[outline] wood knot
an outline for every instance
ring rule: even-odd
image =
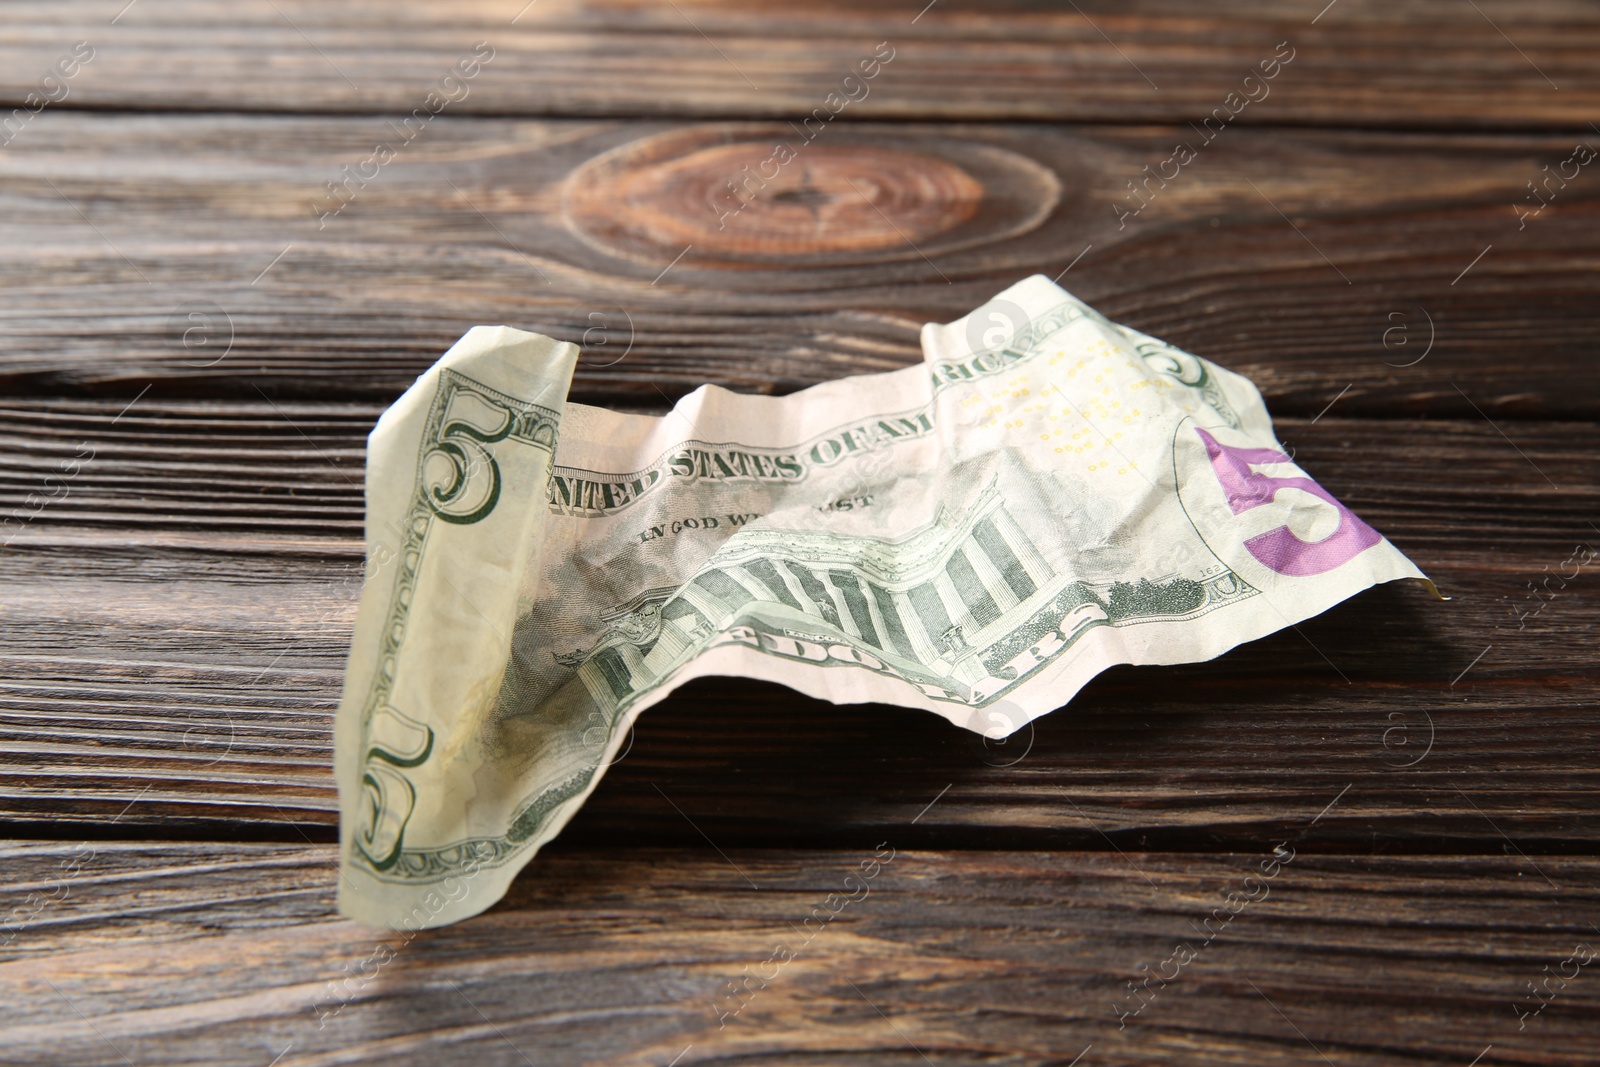
[[[936,138],[901,139],[870,128],[832,128],[810,142],[793,126],[697,127],[654,135],[621,145],[579,166],[564,183],[563,206],[566,224],[589,243],[611,254],[645,263],[666,263],[690,247],[687,260],[699,266],[794,268],[797,264],[842,265],[927,256],[1011,237],[1038,225],[1058,202],[1060,185],[1051,171],[1020,155],[987,145]]]

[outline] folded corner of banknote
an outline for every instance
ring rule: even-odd
[[[837,704],[887,703],[926,709],[995,739],[1060,706],[1107,666],[1201,661],[1315,615],[1377,582],[1427,578],[1395,547],[1299,468],[1279,444],[1259,391],[1245,378],[1102,316],[1040,275],[1021,281],[960,320],[923,327],[923,362],[894,372],[824,383],[785,397],[743,395],[707,385],[660,418],[567,403],[576,347],[506,327],[474,327],[385,414],[371,436],[366,484],[368,565],[336,727],[336,771],[341,801],[341,910],[373,924],[419,930],[482,912],[593,790],[637,715],[692,677],[727,674],[773,681]]]

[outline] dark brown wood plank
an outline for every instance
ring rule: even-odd
[[[1545,857],[1537,870],[1519,856],[1328,856],[1269,835],[1231,855],[1070,852],[914,852],[893,839],[847,851],[645,850],[553,850],[490,912],[447,929],[411,934],[363,927],[332,914],[333,857],[329,848],[224,844],[11,843],[0,856],[7,906],[27,916],[1,951],[0,1063],[240,1065],[469,1062],[490,1065],[1014,1064],[1139,1063],[1199,1065],[1408,1064],[1595,1064],[1600,994],[1587,953],[1596,950],[1600,860]],[[1526,985],[1569,974],[1538,1015]],[[1142,1012],[1130,988],[1153,973]]]
[[[366,437],[383,409],[377,405],[281,403],[258,397],[254,403],[171,401],[145,395],[122,404],[91,401],[0,399],[0,541],[36,522],[94,524],[109,532],[155,527],[187,532],[226,528],[361,538]]]
[[[1128,184],[1193,130],[858,124],[807,147],[736,215],[705,200],[745,162],[758,167],[790,126],[449,120],[428,131],[319,230],[325,181],[364,158],[390,127],[374,119],[58,114],[0,153],[0,385],[37,394],[92,391],[129,400],[150,383],[167,394],[389,401],[472,324],[502,322],[588,343],[575,388],[580,398],[654,405],[708,381],[769,393],[916,361],[919,324],[956,318],[1031,272],[1054,276],[1106,314],[1251,376],[1280,415],[1316,415],[1339,395],[1339,413],[1478,415],[1590,418],[1600,414],[1600,381],[1590,371],[1600,308],[1592,262],[1600,221],[1594,174],[1584,169],[1520,230],[1515,204],[1533,205],[1527,182],[1570,158],[1573,138],[1226,130],[1133,218]]]
[[[735,843],[841,843],[895,828],[920,844],[1103,847],[1102,830],[1130,847],[1213,848],[1281,830],[1284,813],[1352,784],[1352,802],[1318,826],[1316,841],[1346,847],[1501,850],[1501,828],[1530,850],[1591,850],[1600,783],[1587,755],[1600,738],[1591,632],[1600,620],[1593,567],[1563,566],[1579,542],[1600,549],[1600,432],[1593,424],[1446,422],[1345,419],[1279,420],[1279,431],[1308,470],[1410,554],[1456,600],[1441,604],[1411,586],[1374,590],[1316,620],[1203,665],[1111,672],[1009,749],[996,749],[921,712],[830,707],[772,687],[716,682],[694,686],[644,716],[633,746],[568,832],[576,841],[697,841],[697,831],[659,797],[658,783],[707,831]],[[176,833],[328,834],[334,819],[329,735],[360,578],[360,474],[371,405],[171,402],[147,397],[128,410],[98,400],[0,404],[0,501],[13,515],[85,441],[95,454],[29,522],[14,519],[0,604],[8,671],[0,687],[0,817],[44,831],[53,821],[107,834],[145,826]],[[926,790],[950,784],[950,796],[914,826]],[[1540,610],[1528,584],[1547,582],[1552,599]]]
[[[1507,838],[1530,854],[1591,852],[1600,785],[1589,753],[1600,736],[1594,666],[1570,660],[1597,621],[1592,602],[1572,600],[1528,632],[1495,630],[1500,609],[1450,627],[1416,590],[1372,592],[1314,622],[1235,651],[1211,665],[1109,672],[1062,709],[1001,747],[921,714],[888,708],[839,708],[743,681],[692,685],[643,717],[631,746],[563,837],[580,843],[695,842],[702,831],[727,844],[854,844],[891,829],[926,847],[1106,847],[1105,833],[1124,847],[1207,849],[1234,847],[1241,838],[1281,832],[1288,813],[1350,786],[1349,803],[1313,834],[1317,847],[1501,852]],[[337,814],[331,774],[331,719],[340,681],[347,621],[291,628],[255,609],[231,618],[191,586],[169,582],[173,611],[89,627],[6,618],[16,634],[0,694],[0,817],[38,833],[244,834],[282,840],[329,839]],[[1467,575],[1434,568],[1459,594],[1489,601],[1499,589],[1474,587]],[[102,590],[79,582],[54,582],[64,595],[87,600]],[[317,589],[282,584],[271,595],[308,601]],[[951,789],[937,810],[920,818],[928,790]],[[209,612],[186,626],[178,604]],[[58,651],[30,648],[41,636],[55,639]]]
[[[191,0],[143,0],[118,16],[117,6],[80,0],[46,5],[7,4],[7,30],[0,40],[0,103],[16,108],[73,41],[89,41],[95,57],[70,80],[61,107],[409,113],[480,40],[492,47],[494,59],[454,94],[453,112],[485,114],[797,117],[809,114],[883,41],[894,57],[846,107],[853,117],[1148,121],[1199,120],[1245,86],[1243,78],[1276,53],[1294,57],[1258,103],[1244,107],[1238,121],[1372,126],[1583,127],[1600,111],[1600,88],[1590,59],[1600,42],[1600,15],[1582,0],[1482,0],[1475,6],[1410,0],[1276,3],[1242,0],[1196,6],[1176,0],[1049,5],[1016,0],[903,0],[867,6],[834,0],[808,4],[689,0],[679,4],[503,0],[437,6],[418,2],[321,5],[304,0],[219,5]]]

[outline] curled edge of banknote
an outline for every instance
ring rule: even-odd
[[[368,564],[335,731],[335,767],[341,802],[340,910],[360,920],[410,930],[450,923],[487,909],[591,794],[639,714],[690,678],[719,673],[773,679],[822,700],[919,706],[996,740],[1066,703],[1096,674],[1113,665],[1202,661],[1311,617],[1379,582],[1427,578],[1390,543],[1301,471],[1280,448],[1259,391],[1245,378],[1103,317],[1040,275],[1021,281],[957,322],[923,327],[923,365],[828,383],[776,399],[701,387],[659,420],[566,403],[577,347],[506,327],[473,327],[383,415],[370,437],[366,483]],[[881,543],[943,568],[921,584],[870,579],[789,562],[782,577],[760,557],[864,520],[820,505],[768,516],[705,543],[745,551],[710,579],[687,533],[678,593],[700,583],[670,627],[661,616],[673,588],[648,591],[583,653],[539,645],[539,656],[563,662],[568,686],[539,705],[557,712],[506,718],[507,693],[518,655],[539,638],[539,599],[584,592],[582,580],[550,581],[574,559],[571,472],[617,471],[597,498],[591,477],[587,517],[609,518],[659,483],[670,447],[753,440],[740,462],[762,471],[762,443],[803,442],[820,462],[878,438],[886,453],[921,457],[898,474],[963,497],[933,501],[936,518]],[[1178,527],[1212,564],[1188,574],[1161,551],[1146,553],[1145,580],[1092,586],[1088,555],[1048,543],[1061,524],[1029,533],[1029,508],[1095,507],[1094,493],[1121,495],[1114,531],[1094,551],[1126,560]],[[1063,498],[991,464],[965,489],[927,472],[947,459],[971,466],[986,450],[1017,452],[1005,435],[1026,424],[1046,467],[1052,452],[1103,478],[1067,476]],[[763,587],[794,608],[818,606],[826,619],[764,631],[713,615]],[[1121,415],[1101,377],[1149,396],[1160,417]],[[907,668],[895,670],[891,644],[905,644]],[[840,660],[816,670],[814,647]],[[1072,456],[1100,446],[1100,464]],[[1063,584],[1062,567],[1086,578]],[[898,475],[891,460],[875,479]]]

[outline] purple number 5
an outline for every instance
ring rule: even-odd
[[[1253,469],[1259,465],[1291,462],[1288,456],[1274,449],[1239,448],[1221,443],[1203,429],[1196,428],[1232,510],[1236,515],[1271,502],[1282,489],[1299,489],[1328,503],[1340,513],[1339,526],[1331,535],[1315,543],[1302,540],[1286,525],[1248,539],[1244,545],[1257,560],[1275,572],[1291,576],[1310,576],[1325,573],[1343,564],[1382,540],[1382,536],[1309,477],[1273,477]]]

